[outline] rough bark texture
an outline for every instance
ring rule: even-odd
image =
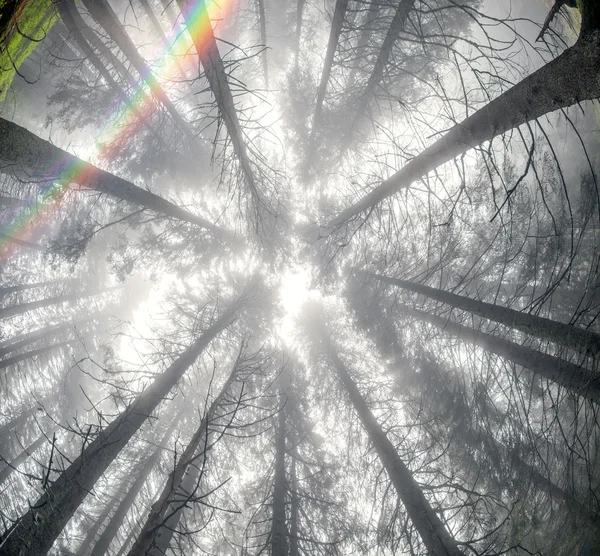
[[[426,498],[412,474],[400,457],[370,410],[366,402],[344,364],[335,351],[328,337],[323,334],[323,343],[328,356],[332,362],[338,377],[348,393],[361,422],[367,433],[411,521],[431,556],[464,556],[462,552]]]
[[[162,373],[156,376],[152,382],[136,399],[131,405],[100,433],[92,441],[63,473],[47,488],[45,492],[11,530],[0,546],[0,556],[12,556],[22,553],[31,556],[43,556],[48,552],[64,527],[99,478],[159,404],[216,335],[231,323],[234,318],[235,305],[233,305]]]
[[[411,291],[490,320],[535,336],[581,352],[593,356],[600,356],[600,336],[592,332],[567,324],[493,304],[473,299],[427,286],[368,272],[367,274],[384,283],[396,286]]]
[[[0,118],[0,160],[12,164],[24,166],[49,177],[55,176],[64,184],[75,183],[79,186],[97,191],[170,217],[197,225],[224,237],[229,237],[228,233],[201,217],[196,216],[168,201],[119,177],[98,168],[55,146],[16,124]]]
[[[517,364],[563,387],[592,401],[600,401],[600,374],[564,360],[489,334],[484,333],[453,322],[447,319],[400,304],[396,306],[402,313],[412,316],[429,323],[463,340],[474,344],[509,361]]]
[[[373,207],[386,198],[409,186],[415,181],[445,163],[475,147],[527,122],[534,120],[550,112],[582,102],[600,97],[600,31],[595,30],[581,36],[577,43],[550,62],[452,128],[442,137],[409,162],[404,167],[330,222],[330,227],[336,227],[353,217]]]
[[[195,137],[188,122],[183,119],[146,63],[123,27],[115,13],[106,0],[81,0],[92,16],[118,46],[139,74],[149,87],[152,93],[165,108],[182,132],[186,134],[188,140],[194,141]]]
[[[280,407],[278,414],[278,421],[276,433],[274,475],[272,503],[271,546],[271,556],[288,556],[287,543],[286,510],[286,471],[285,467],[286,437],[285,406],[285,402],[281,393],[279,397]]]
[[[237,369],[234,365],[233,370],[217,396],[203,417],[196,431],[167,480],[161,494],[153,505],[142,529],[128,555],[133,556],[145,556],[154,552],[156,538],[162,527],[169,518],[175,514],[180,515],[183,508],[189,499],[190,492],[182,492],[182,483],[185,476],[191,472],[190,466],[204,460],[206,456],[206,448],[209,438],[209,426],[228,391],[231,384],[235,377]],[[171,529],[177,526],[177,523],[171,523]]]

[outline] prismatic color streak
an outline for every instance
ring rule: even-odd
[[[19,245],[10,239],[27,239],[43,224],[68,191],[70,184],[77,183],[82,176],[81,164],[77,161],[62,167],[57,166],[49,169],[45,176],[47,183],[42,189],[26,206],[14,209],[5,224],[0,225],[0,260],[7,258]],[[186,29],[179,29],[179,25],[171,31],[168,44],[158,54],[157,73],[164,81],[178,76],[180,65],[177,61],[178,52],[186,53],[183,59],[184,66],[194,67],[197,59],[193,47],[191,36],[203,43],[211,28],[211,19],[219,20],[226,18],[236,0],[223,0],[217,4],[215,1],[189,0],[182,11]],[[110,159],[132,138],[143,124],[139,115],[150,113],[153,107],[152,95],[148,91],[142,75],[128,100],[117,104],[109,111],[108,122],[94,143],[101,158]],[[178,3],[174,0],[173,7]]]

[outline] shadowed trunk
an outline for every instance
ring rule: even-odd
[[[210,435],[209,428],[230,387],[238,371],[237,362],[218,395],[211,404],[201,421],[195,433],[169,476],[159,497],[152,507],[144,525],[128,555],[133,556],[145,556],[149,554],[164,554],[168,548],[174,531],[177,526],[184,508],[194,496],[196,484],[189,481],[184,486],[185,478],[195,475],[195,469],[202,469],[206,462],[206,453]]]
[[[349,0],[336,0],[331,28],[320,82],[318,90],[315,109],[311,131],[311,145],[315,142],[320,121],[322,109],[327,87],[331,73],[335,53],[341,33]],[[313,152],[316,146],[312,146]]]
[[[286,445],[285,401],[283,396],[280,392],[279,399],[280,408],[278,414],[278,421],[276,431],[275,458],[272,510],[271,539],[271,556],[287,556],[288,552],[287,545],[286,508],[286,493],[287,489],[286,482],[285,457]]]
[[[592,401],[600,401],[600,374],[564,360],[515,343],[453,322],[445,318],[430,314],[398,303],[396,307],[403,313],[433,325],[448,333],[458,337],[463,341],[472,343],[505,359],[532,371],[540,376]]]
[[[95,293],[87,292],[77,292],[79,293],[66,294],[58,296],[12,306],[0,309],[0,319],[8,318],[26,313],[33,310],[50,306],[66,302],[72,302],[87,297],[95,295]]]
[[[90,442],[64,472],[47,488],[45,492],[7,533],[0,547],[0,556],[13,556],[23,550],[30,556],[43,556],[48,552],[66,524],[100,477],[128,442],[214,338],[233,321],[239,304],[235,302],[212,325],[162,373],[158,374],[136,399],[113,421]]]
[[[92,16],[118,46],[139,74],[149,87],[152,93],[165,108],[181,131],[185,133],[189,141],[196,141],[189,123],[183,119],[140,54],[113,10],[106,0],[81,0]]]
[[[335,351],[330,340],[324,331],[320,334],[324,348],[333,365],[338,378],[345,388],[353,404],[361,422],[370,440],[398,495],[404,506],[409,517],[431,556],[463,556],[463,552],[458,547],[456,542],[449,533],[423,493],[414,477],[399,455],[370,410],[366,402],[344,364]]]
[[[51,280],[37,283],[25,284],[21,284],[13,286],[0,287],[0,298],[12,293],[45,286],[57,284],[61,282],[60,280]],[[5,345],[5,342],[1,342],[0,346]]]
[[[414,182],[445,163],[497,136],[551,112],[600,97],[600,31],[594,30],[581,35],[577,43],[559,56],[449,130],[446,134],[410,161],[401,169],[353,205],[346,209],[330,222],[331,227],[339,226],[351,218],[372,208],[386,198],[408,187]]]
[[[118,502],[118,498],[113,497],[104,510],[98,517],[91,528],[87,533],[84,539],[78,548],[75,556],[85,556],[89,553],[89,549],[100,529],[101,529]],[[119,492],[127,487],[128,480],[122,482],[118,489]]]
[[[36,412],[37,408],[35,407],[31,407],[9,421],[0,427],[0,440],[4,441],[7,435],[14,429],[18,430],[22,429],[28,419]]]
[[[384,283],[399,287],[447,304],[451,306],[471,313],[483,318],[490,320],[535,336],[592,356],[600,356],[600,336],[592,332],[567,324],[493,304],[484,302],[416,283],[367,272],[366,274]]]
[[[20,465],[27,460],[29,456],[35,452],[47,439],[46,435],[41,434],[35,441],[25,448],[13,459],[0,471],[0,487],[7,480],[9,479],[13,472],[15,472]]]
[[[296,489],[297,485],[296,468],[295,459],[292,453],[292,459],[290,473],[290,520],[289,543],[289,556],[300,556],[298,537],[299,503],[298,496]]]
[[[170,217],[197,225],[224,237],[230,237],[229,233],[217,227],[203,218],[192,214],[172,203],[119,177],[98,168],[55,146],[16,124],[0,118],[0,160],[21,165],[44,174],[49,178],[56,176],[64,188],[73,182],[84,188],[91,189]]]
[[[180,419],[175,419],[174,423],[169,428],[158,446],[141,466],[134,481],[127,489],[126,494],[118,506],[107,525],[92,549],[91,556],[103,556],[107,554],[111,543],[123,523],[126,516],[135,501],[137,496],[146,482],[152,470],[156,465],[160,458],[163,448],[169,441],[170,436],[178,423]]]
[[[25,353],[14,356],[0,361],[0,369],[6,368],[10,366],[15,364],[49,352],[55,350],[57,350],[65,346],[75,343],[75,339],[70,341],[60,342],[29,351]]]
[[[305,4],[305,0],[297,0],[296,11],[296,19],[295,40],[295,44],[294,65],[296,72],[298,69],[300,48],[302,27],[302,23],[303,9]]]

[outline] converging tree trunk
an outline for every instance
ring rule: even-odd
[[[229,234],[203,218],[192,214],[172,203],[119,177],[98,168],[55,146],[16,124],[0,118],[0,160],[24,166],[48,177],[57,179],[63,187],[75,183],[82,187],[93,190],[173,218],[194,224],[226,238]]]
[[[186,505],[194,497],[192,492],[182,489],[182,483],[186,474],[193,474],[193,466],[203,468],[206,463],[208,441],[210,440],[209,428],[226,396],[238,370],[237,361],[227,380],[201,420],[195,433],[167,479],[162,491],[157,500],[153,505],[142,529],[128,555],[133,556],[144,556],[148,554],[164,554],[168,548],[173,531],[177,526],[181,512]],[[167,541],[163,547],[157,546],[162,528],[167,526]],[[195,485],[191,485],[194,491]]]
[[[150,385],[113,421],[90,442],[70,465],[46,490],[24,515],[15,524],[7,533],[0,546],[0,556],[13,556],[22,552],[32,556],[41,556],[46,554],[66,524],[100,477],[120,452],[169,392],[215,337],[234,320],[238,304],[231,305],[213,324],[164,371],[156,376]]]
[[[53,351],[74,343],[74,339],[69,341],[59,342],[29,351],[0,361],[0,369],[3,369],[15,364],[49,352]]]
[[[325,330],[321,327],[320,335],[324,349],[332,363],[338,378],[346,390],[365,430],[402,503],[411,521],[431,556],[463,556],[463,552],[458,547],[456,540],[451,536],[423,493],[407,466],[402,460],[372,413],[346,367],[336,352]]]
[[[87,556],[89,553],[89,549],[96,537],[96,536],[118,503],[118,496],[113,496],[102,512],[94,522],[93,526],[88,531],[84,539],[77,549],[75,556]],[[123,481],[122,481],[117,490],[117,493],[119,493],[127,488],[129,481],[129,476]]]
[[[582,32],[578,41],[555,59],[544,66],[452,128],[442,137],[411,160],[401,169],[331,221],[329,225],[335,228],[359,214],[372,208],[386,198],[409,186],[415,181],[452,159],[510,130],[556,110],[600,97],[600,26],[596,19],[594,28],[589,29],[584,12]],[[593,1],[585,4],[595,5]]]
[[[368,271],[366,275],[374,278],[381,282],[408,290],[487,319],[552,342],[577,351],[594,356],[600,355],[600,336],[592,332],[567,324],[493,304],[473,299],[424,285],[377,274]]]
[[[484,349],[535,373],[542,377],[592,401],[600,401],[600,375],[586,368],[564,360],[492,335],[459,324],[442,317],[430,314],[398,303],[396,307],[403,313],[433,325],[448,333],[458,337],[463,341],[472,343]]]
[[[0,473],[0,486],[4,484],[23,462],[25,462],[47,439],[46,435],[41,434],[36,440],[26,447],[14,458],[9,463],[7,459],[5,466]]]
[[[286,451],[286,435],[285,402],[284,396],[280,392],[279,397],[279,410],[276,431],[274,475],[272,502],[271,543],[271,556],[287,556],[288,552],[286,517],[286,496],[287,492],[286,477],[285,455]]]
[[[76,292],[78,293],[66,294],[43,299],[38,301],[29,302],[16,305],[0,309],[0,319],[3,319],[26,313],[33,310],[67,302],[72,302],[87,297],[95,295],[95,293],[89,292]]]

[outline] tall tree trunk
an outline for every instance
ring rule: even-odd
[[[380,13],[380,7],[379,0],[371,0],[367,14],[367,19],[359,37],[355,51],[355,64],[352,68],[348,78],[348,84],[347,89],[352,89],[355,83],[357,70],[358,62],[365,54],[369,39],[373,32],[373,30],[371,26]],[[388,64],[386,60],[383,67]],[[381,55],[382,47],[379,56]]]
[[[114,509],[118,502],[118,499],[115,495],[106,506],[102,513],[98,517],[95,521],[93,526],[89,529],[84,539],[77,549],[75,556],[87,556],[89,552],[89,549],[100,530],[104,525],[109,516]],[[126,489],[129,478],[128,478],[119,485],[118,493],[119,492]]]
[[[29,351],[0,361],[0,369],[3,369],[15,364],[49,352],[55,350],[57,350],[63,347],[74,343],[74,340],[70,340],[56,343]]]
[[[368,111],[368,108],[375,95],[377,88],[381,83],[383,79],[385,69],[389,62],[393,48],[398,39],[400,34],[404,29],[409,16],[414,8],[415,0],[401,0],[396,9],[395,13],[364,90],[361,94],[354,111],[354,116],[349,130],[342,144],[341,155],[345,152],[349,145],[352,138],[352,135],[362,119]]]
[[[36,412],[37,408],[35,406],[21,412],[19,415],[10,420],[0,427],[0,441],[4,442],[7,435],[14,429],[21,429],[25,424],[28,419]]]
[[[269,85],[268,70],[267,41],[266,16],[264,0],[257,0],[260,32],[260,37],[261,43],[263,47],[262,57],[263,75],[265,86],[268,90]]]
[[[403,313],[438,327],[448,333],[458,337],[463,341],[469,342],[533,372],[567,389],[592,401],[600,401],[600,374],[564,360],[489,334],[478,331],[451,321],[445,318],[430,314],[404,305],[399,304],[395,306]]]
[[[93,319],[94,315],[85,318],[58,325],[40,329],[0,342],[0,357],[3,357],[10,353],[35,342],[42,340],[48,340],[65,331],[72,331],[75,327]]]
[[[26,447],[13,459],[8,464],[8,461],[0,473],[0,486],[9,479],[9,478],[16,469],[48,439],[43,433],[36,440]]]
[[[22,291],[35,288],[44,287],[50,285],[58,284],[61,281],[57,280],[50,280],[42,282],[26,284],[21,284],[13,286],[0,287],[0,298],[5,296],[11,293]],[[4,344],[4,342],[0,344],[0,346]]]
[[[593,356],[600,356],[600,336],[592,332],[567,324],[493,304],[473,299],[431,287],[370,272],[366,274],[384,283],[399,287],[422,295],[484,318],[558,344],[571,349]]]
[[[168,548],[173,531],[176,527],[183,509],[189,502],[192,492],[181,487],[186,475],[193,474],[193,468],[197,466],[202,467],[205,463],[209,438],[209,427],[228,392],[231,384],[235,379],[238,370],[237,361],[218,395],[205,413],[195,433],[169,476],[159,497],[152,507],[144,525],[128,555],[133,556],[145,556],[149,554],[164,554]],[[162,540],[163,550],[158,549],[157,542],[160,541],[161,529],[168,524],[166,535]],[[193,492],[195,485],[190,485]]]
[[[172,203],[119,177],[98,168],[53,145],[18,125],[0,118],[0,160],[25,166],[48,176],[55,176],[64,184],[75,183],[82,187],[100,192],[170,217],[197,225],[223,237],[231,237],[229,233],[219,228],[203,218],[192,214]]]
[[[158,462],[162,452],[179,420],[177,417],[170,428],[169,427],[158,446],[141,466],[133,483],[127,488],[127,492],[112,516],[109,522],[92,549],[91,556],[103,556],[109,553],[109,548],[112,541],[115,537],[134,501],[144,485],[147,481],[149,475]]]
[[[165,108],[179,128],[187,137],[189,141],[195,142],[195,137],[189,123],[184,120],[138,51],[136,47],[121,24],[117,16],[106,0],[81,0],[92,16],[118,46],[139,74],[149,87],[152,93]]]
[[[219,108],[219,112],[232,143],[234,153],[240,165],[246,186],[257,208],[263,201],[246,145],[242,128],[240,124],[233,97],[229,84],[224,64],[220,55],[206,6],[205,0],[177,0],[187,28],[203,68],[211,90]]]
[[[338,356],[324,331],[322,337],[325,350],[332,363],[339,379],[347,391],[361,422],[369,437],[394,487],[406,510],[409,517],[431,556],[464,556],[462,552],[424,495],[409,469],[402,460],[370,410],[366,402],[344,364]]]
[[[321,114],[327,86],[331,73],[335,53],[341,33],[349,0],[336,0],[333,17],[325,58],[319,86],[317,93],[316,103],[311,131],[311,144],[315,143],[320,120],[321,120]]]
[[[285,455],[286,451],[286,437],[285,402],[284,397],[280,391],[279,398],[278,424],[276,430],[275,456],[272,513],[271,538],[271,556],[288,556],[286,516],[286,493],[287,489],[286,480]]]
[[[152,382],[112,423],[96,436],[94,440],[85,447],[82,452],[31,507],[7,534],[0,545],[0,556],[12,556],[23,551],[30,556],[41,556],[46,554],[66,524],[99,478],[146,420],[213,339],[234,320],[238,304],[231,305],[213,324],[163,372],[155,377]]]
[[[595,29],[581,35],[578,41],[555,59],[541,68],[452,128],[442,137],[409,162],[401,169],[331,221],[329,226],[337,227],[353,217],[376,206],[379,202],[405,188],[446,162],[510,130],[556,110],[600,97],[600,31]]]
[[[76,293],[68,294],[47,298],[37,301],[24,303],[0,309],[0,319],[3,319],[26,313],[33,310],[50,306],[66,302],[76,301],[82,298],[95,295],[94,293],[88,292],[78,292]]]
[[[299,511],[299,501],[297,491],[296,463],[295,462],[294,454],[292,451],[289,487],[288,487],[290,494],[290,519],[289,542],[289,556],[300,556],[298,531]]]

